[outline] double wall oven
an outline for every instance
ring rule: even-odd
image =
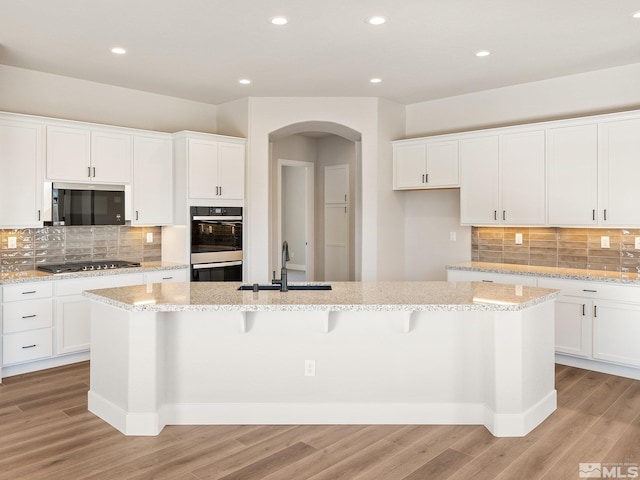
[[[243,241],[242,207],[206,207],[192,206],[190,210],[191,218],[191,281],[242,281]]]

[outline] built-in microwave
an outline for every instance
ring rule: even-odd
[[[125,225],[125,187],[121,185],[91,184],[53,183],[51,190],[51,217],[45,216],[45,223],[55,225]]]

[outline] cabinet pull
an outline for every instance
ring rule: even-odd
[[[222,196],[222,186],[219,187],[220,191],[220,195]]]
[[[345,194],[344,196],[344,200],[346,203],[347,199],[347,194]]]
[[[173,279],[172,275],[171,277],[163,277],[162,280],[169,280]]]
[[[429,176],[428,172],[425,176],[425,183],[429,183],[428,176],[429,178]]]
[[[497,220],[497,210],[494,210],[494,220]]]
[[[90,179],[91,175],[91,167],[87,167],[88,169],[88,176]]]
[[[596,220],[595,216],[595,212],[596,212],[594,208],[592,211],[592,220],[594,221]]]
[[[37,292],[35,291],[24,291],[26,292],[22,292],[20,293],[24,295],[27,294],[33,294]]]
[[[136,219],[135,217],[136,221],[139,219],[139,211],[136,211]]]
[[[582,316],[585,316],[586,314],[586,304],[582,304]]]
[[[587,289],[583,289],[584,292],[597,293],[597,290]]]
[[[483,278],[482,282],[489,283],[494,283],[494,281],[490,280],[484,280]]]
[[[22,316],[22,319],[34,318],[38,315],[35,314],[31,314],[33,315]]]
[[[422,183],[425,183],[425,174],[422,174]]]
[[[42,220],[41,219],[41,210],[38,210],[38,221]]]
[[[345,215],[347,212],[347,208],[345,205],[344,210]]]
[[[96,175],[96,169],[97,168],[93,167],[93,176],[95,179]]]
[[[23,346],[22,349],[28,349],[33,348],[37,346],[38,345],[35,344],[31,345]]]
[[[607,209],[604,209],[604,221],[607,221]]]
[[[597,305],[594,305],[594,317],[597,317]]]
[[[503,221],[506,220],[506,210],[503,210]]]

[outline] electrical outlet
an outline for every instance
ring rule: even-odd
[[[305,360],[305,364],[304,375],[310,377],[316,376],[315,375],[315,360]]]
[[[515,244],[521,245],[523,242],[523,234],[521,233],[516,233],[515,236]]]
[[[523,296],[523,286],[521,285],[515,285],[515,295],[518,296]]]
[[[610,240],[609,236],[601,236],[601,248],[605,249],[606,248],[610,248]]]
[[[148,232],[146,235],[146,242],[149,243],[153,243],[153,234],[152,232]]]
[[[15,236],[12,236],[8,237],[8,248],[11,249],[16,249],[17,247],[17,239]]]
[[[635,239],[635,248],[636,250],[640,250],[640,236],[636,236]]]
[[[450,232],[450,241],[454,242],[457,241],[457,235],[455,231],[451,231],[453,232]]]

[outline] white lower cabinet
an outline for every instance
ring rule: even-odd
[[[593,333],[593,357],[597,359],[640,367],[640,305],[603,301],[594,304]]]
[[[591,301],[580,297],[562,296],[555,301],[555,350],[558,352],[583,357],[590,357],[592,353],[591,342],[591,314],[593,306]]]
[[[7,335],[3,335],[3,365],[9,365],[34,360],[50,357],[53,353],[52,344],[52,328],[41,329],[28,331]]]

